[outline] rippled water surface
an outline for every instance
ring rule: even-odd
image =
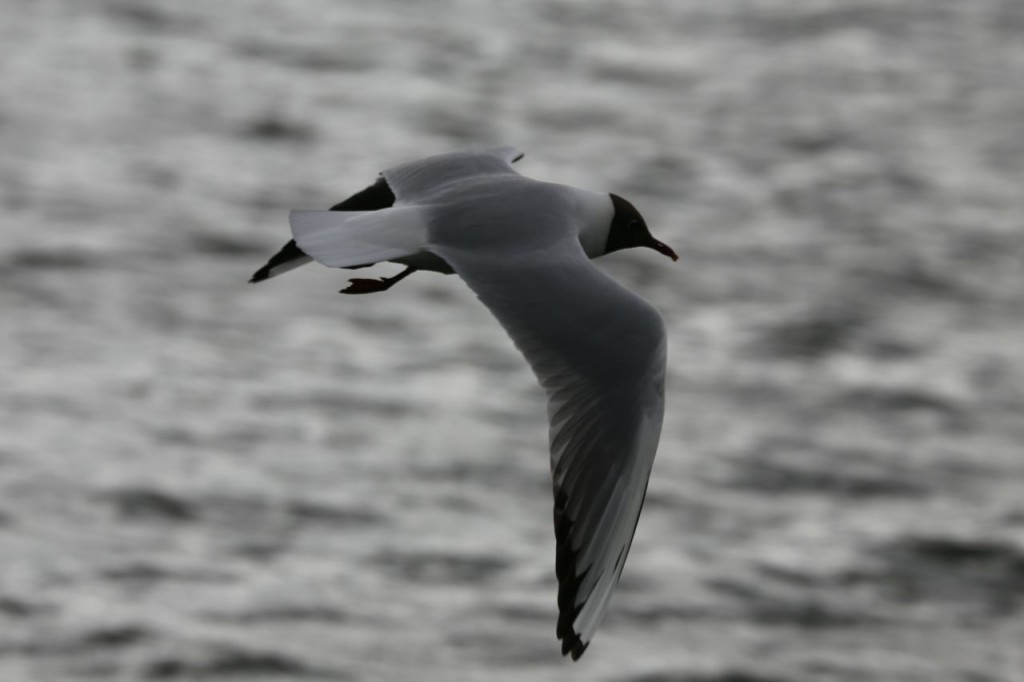
[[[0,4],[0,658],[0,680],[568,680],[726,682],[1024,680],[1024,94],[1024,10],[1017,0],[654,2],[190,2],[148,0],[8,1]],[[604,625],[580,663],[562,660],[555,638],[554,544],[542,393],[502,331],[459,279],[424,272],[375,297],[339,297],[347,273],[309,267],[254,288],[245,280],[287,236],[286,210],[330,206],[395,162],[456,148],[498,142],[523,147],[522,173],[627,195],[683,258],[675,266],[651,253],[614,254],[602,265],[661,309],[671,334],[668,415],[648,499],[625,573]]]

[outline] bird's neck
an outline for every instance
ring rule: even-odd
[[[586,190],[577,190],[576,197],[579,204],[580,225],[579,240],[588,258],[595,258],[604,255],[611,225],[615,210],[610,196],[606,193],[593,192]]]

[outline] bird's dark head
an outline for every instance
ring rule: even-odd
[[[610,196],[615,210],[611,224],[605,248],[606,253],[628,248],[639,247],[650,247],[675,261],[679,258],[672,249],[652,236],[643,218],[638,211],[630,202],[613,192]]]

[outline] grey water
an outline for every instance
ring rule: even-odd
[[[1024,172],[1024,7],[1013,0],[631,2],[443,0],[431,3],[327,1],[3,0],[0,24],[0,680],[599,680],[611,682],[1024,681]],[[255,287],[245,281],[288,236],[288,208],[325,208],[371,182],[381,168],[427,154],[492,143],[522,147],[521,173],[627,196],[682,258],[677,265],[650,252],[612,254],[599,265],[661,310],[670,333],[666,426],[633,549],[604,624],[578,664],[561,658],[555,636],[554,546],[543,395],[502,330],[457,277],[423,273],[372,297],[338,296],[349,273],[311,266]]]

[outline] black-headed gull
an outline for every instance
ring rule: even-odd
[[[528,361],[548,397],[549,435],[553,481],[559,617],[556,631],[564,653],[577,660],[586,649],[604,613],[624,565],[645,496],[663,421],[666,341],[663,321],[655,309],[591,264],[589,260],[623,248],[646,246],[676,260],[673,250],[652,236],[639,212],[622,197],[524,178],[511,167],[523,155],[512,147],[503,147],[434,156],[385,170],[375,184],[326,211],[291,211],[290,221],[293,237],[250,281],[259,282],[313,260],[330,267],[359,268],[387,260],[407,266],[403,272],[388,279],[354,279],[342,293],[367,293],[384,290],[419,269],[459,274],[496,317]]]

